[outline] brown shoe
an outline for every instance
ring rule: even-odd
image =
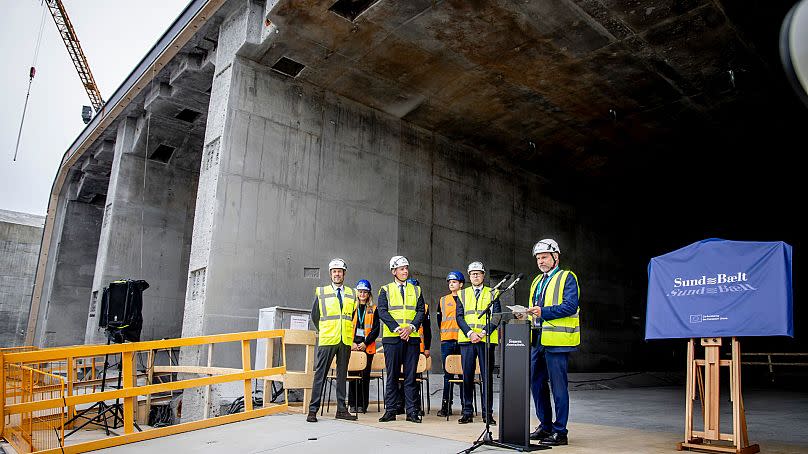
[[[309,422],[313,423],[318,421],[316,416],[316,412],[309,412],[307,417],[306,421]]]
[[[345,410],[341,410],[343,411],[337,411],[334,418],[339,419],[351,421],[355,421],[359,419],[356,415],[352,414]]]

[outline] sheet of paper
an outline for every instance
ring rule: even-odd
[[[509,309],[514,313],[526,313],[528,308],[524,306],[520,305],[514,305],[510,306],[505,306]]]
[[[290,329],[297,330],[308,330],[309,320],[309,315],[291,315],[290,320]]]

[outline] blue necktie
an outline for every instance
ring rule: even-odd
[[[479,299],[479,298],[481,290],[479,289],[474,289],[475,299],[477,302]]]
[[[339,301],[340,306],[342,309],[343,303],[343,302],[341,294],[341,289],[339,288],[338,287],[336,291],[337,293],[337,298]]]

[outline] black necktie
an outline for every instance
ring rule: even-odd
[[[337,298],[339,301],[340,306],[342,309],[343,302],[341,294],[341,288],[337,288],[336,290],[337,294]]]
[[[404,285],[402,284],[403,285],[399,285],[400,292],[402,300],[403,303],[405,299],[405,294]]]
[[[479,300],[479,298],[481,290],[479,289],[474,289],[475,299],[475,300]]]

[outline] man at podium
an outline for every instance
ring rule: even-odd
[[[556,240],[544,239],[535,244],[532,251],[541,273],[533,280],[530,291],[529,312],[532,320],[531,339],[531,391],[540,425],[531,435],[530,439],[539,440],[545,445],[555,446],[568,444],[567,424],[569,412],[569,400],[567,370],[569,353],[576,350],[580,342],[579,296],[580,292],[576,275],[572,271],[559,269],[560,250]],[[555,406],[556,416],[554,422],[550,398],[550,386]]]

